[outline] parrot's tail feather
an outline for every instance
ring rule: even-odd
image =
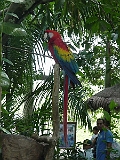
[[[68,102],[68,88],[69,84],[67,83],[69,83],[69,79],[67,75],[65,75],[64,84],[64,104],[63,115],[63,119],[64,133],[64,137],[65,145],[67,148],[67,116]]]

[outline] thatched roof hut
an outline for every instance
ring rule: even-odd
[[[120,84],[117,84],[117,85],[110,87],[106,88],[103,90],[94,95],[90,98],[87,100],[88,109],[89,108],[93,109],[91,110],[96,110],[100,108],[100,107],[107,111],[109,111],[109,105],[112,100],[116,103],[117,103],[117,106],[115,108],[116,110],[120,110]]]

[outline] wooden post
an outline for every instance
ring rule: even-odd
[[[59,111],[59,104],[58,106],[59,98],[59,92],[60,80],[59,65],[57,64],[55,64],[54,69],[54,84],[52,94],[52,112],[53,128],[53,133],[52,138],[53,140],[49,147],[48,152],[45,158],[45,160],[52,160],[54,155],[55,146],[58,140],[59,136],[59,128],[60,124]]]
[[[54,83],[52,95],[52,111],[53,125],[53,137],[56,137],[58,140],[59,136],[59,128],[60,124],[59,111],[59,92],[60,80],[59,65],[60,64],[55,64],[54,73]]]

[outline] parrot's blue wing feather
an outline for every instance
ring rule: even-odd
[[[61,54],[59,49],[55,47],[54,48],[54,54],[60,66],[65,72],[72,82],[72,83],[81,85],[80,81],[77,79],[76,74],[78,71],[78,66],[76,62],[74,60],[73,54],[71,57],[70,56],[71,53],[72,55],[72,53],[62,50],[63,53]],[[69,56],[70,58],[69,59],[68,57]]]

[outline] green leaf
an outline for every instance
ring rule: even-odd
[[[11,134],[9,131],[4,128],[0,126],[0,131],[1,129],[4,133],[8,134]]]
[[[11,61],[5,58],[2,58],[3,61],[11,65],[14,65]]]
[[[112,100],[109,105],[109,107],[111,111],[115,109],[114,108],[118,105]]]
[[[0,21],[0,34],[2,31],[2,25],[3,25]]]
[[[92,26],[92,32],[94,33],[98,32],[99,28],[99,22],[97,20]]]
[[[88,50],[91,46],[91,44],[90,43],[86,43],[85,45],[85,49]]]
[[[80,71],[78,71],[77,74],[82,77],[84,77],[84,74]]]
[[[111,120],[111,117],[107,111],[103,111],[104,115],[104,116],[108,122],[109,121]]]
[[[26,36],[27,35],[26,31],[22,28],[15,28],[11,34],[15,36]]]
[[[90,24],[88,23],[92,23],[98,20],[99,19],[95,16],[91,16],[93,17],[89,17],[86,22],[86,23]]]
[[[22,28],[20,28],[20,25],[7,22],[3,22],[3,33],[10,35],[19,36],[26,36],[27,35],[26,31]]]
[[[7,14],[16,18],[19,19],[19,18],[16,14],[12,13],[7,13]]]
[[[76,51],[75,45],[74,47],[72,44],[68,44],[68,45],[70,48],[71,49],[74,51]]]
[[[93,51],[96,55],[99,51],[97,46],[96,46],[93,47]]]
[[[6,0],[8,1],[16,3],[24,3],[25,0]]]
[[[7,74],[3,71],[1,73],[0,71],[1,77],[0,82],[0,86],[4,88],[4,89],[8,88],[10,84],[10,80]]]
[[[87,50],[83,50],[82,52],[81,50],[81,55],[87,55],[89,53],[85,51]]]
[[[107,13],[111,13],[113,11],[112,8],[113,7],[106,6],[105,8],[104,6],[104,11]]]
[[[10,35],[11,35],[11,34],[15,28],[21,27],[19,26],[21,25],[11,23],[9,22],[3,22],[3,33]]]
[[[45,42],[42,43],[45,53],[48,49],[48,44]]]

